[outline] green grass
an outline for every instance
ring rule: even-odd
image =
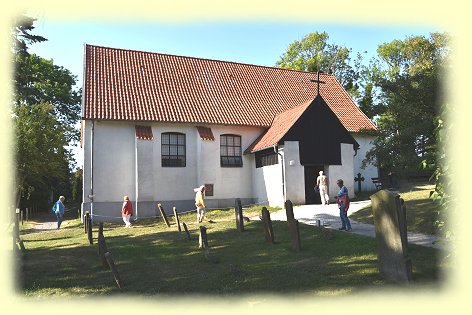
[[[435,222],[438,218],[438,205],[429,197],[430,191],[434,190],[434,185],[423,183],[415,183],[401,182],[399,192],[400,197],[405,201],[407,217],[407,231],[430,234],[437,234],[438,232]],[[370,206],[349,215],[349,217],[359,222],[374,224],[372,209]],[[364,193],[355,200],[368,200],[369,196],[376,192],[371,192],[369,193]]]
[[[118,288],[110,271],[104,268],[98,255],[97,235],[99,226],[93,226],[94,244],[90,245],[83,227],[77,219],[69,219],[64,229],[38,232],[30,228],[31,223],[24,226],[21,236],[27,250],[22,256],[18,288],[20,294],[36,298],[56,296],[93,296],[121,294],[191,296],[197,294],[216,296],[227,296],[258,293],[262,294],[293,293],[314,296],[331,296],[344,295],[361,291],[397,286],[384,280],[379,274],[377,267],[376,242],[374,238],[335,231],[333,240],[325,240],[316,227],[300,224],[302,250],[298,252],[292,250],[287,222],[273,222],[276,243],[272,245],[265,242],[262,223],[258,221],[245,222],[245,232],[237,232],[234,217],[234,209],[211,211],[208,216],[214,223],[204,222],[207,230],[211,255],[219,261],[213,264],[205,259],[203,251],[198,248],[198,226],[194,213],[180,215],[180,222],[186,222],[193,239],[187,240],[184,232],[179,233],[172,217],[168,220],[173,223],[169,228],[161,221],[137,221],[132,229],[125,229],[122,224],[105,223],[104,233],[108,247],[122,279],[123,289]],[[444,279],[440,276],[450,268],[438,250],[409,244],[409,252],[413,265],[413,286],[422,287],[429,284],[439,288]],[[259,214],[259,209],[245,209],[245,217]]]

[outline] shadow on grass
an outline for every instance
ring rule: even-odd
[[[180,234],[174,222],[168,229],[161,221],[137,221],[132,229],[126,229],[117,224],[104,224],[104,234],[108,247],[124,285],[122,290],[118,289],[110,271],[104,268],[98,255],[97,237],[98,226],[93,226],[94,244],[90,245],[82,226],[76,222],[65,229],[22,235],[27,251],[23,256],[23,263],[18,281],[18,290],[24,294],[33,296],[56,295],[104,295],[124,293],[132,293],[142,295],[169,294],[179,296],[183,294],[224,295],[259,293],[308,293],[314,295],[324,292],[348,292],[388,285],[378,274],[375,239],[336,231],[332,240],[325,239],[316,227],[300,224],[301,251],[293,252],[287,223],[274,221],[273,226],[276,244],[271,245],[265,242],[262,224],[259,220],[246,223],[244,232],[237,231],[234,220],[215,217],[215,223],[206,223],[211,256],[216,257],[219,263],[212,263],[206,260],[203,250],[198,248],[198,224],[190,221],[194,214],[182,217],[181,222],[189,221],[188,226],[192,239],[188,241],[183,228]],[[412,255],[415,282],[437,282],[440,265],[437,259],[437,250],[415,246]]]

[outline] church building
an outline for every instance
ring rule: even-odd
[[[138,218],[154,217],[159,213],[158,202],[169,214],[175,206],[179,212],[194,210],[194,188],[205,184],[207,209],[233,207],[235,198],[240,198],[243,204],[263,204],[283,206],[285,200],[291,200],[293,204],[307,204],[320,203],[320,196],[313,191],[319,171],[323,170],[328,177],[330,198],[334,199],[337,192],[336,179],[343,179],[352,199],[355,193],[354,177],[360,172],[364,178],[362,190],[375,190],[370,178],[378,176],[378,168],[373,164],[362,170],[361,164],[374,139],[375,126],[362,112],[332,74],[315,73],[215,60],[87,45],[85,45],[81,143],[84,155],[83,176],[83,199],[82,210],[91,212],[95,220],[106,221],[119,218],[124,194],[129,196]]]

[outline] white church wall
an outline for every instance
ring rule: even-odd
[[[294,205],[297,204],[305,204],[305,192],[304,169],[300,162],[299,149],[299,141],[285,141],[283,148],[284,163],[285,173],[285,181],[286,199],[291,201]]]
[[[253,183],[254,181],[254,193],[256,198],[259,203],[263,203],[267,202],[269,206],[284,206],[282,175],[282,165],[279,156],[279,164],[261,167],[254,170]]]
[[[123,123],[110,124],[96,121],[94,124],[93,139],[93,209],[91,209],[91,185],[92,123],[91,121],[86,121],[84,125],[83,146],[84,153],[83,178],[83,211],[93,211],[94,219],[100,219],[106,217],[112,219],[116,219],[120,217],[121,205],[124,195],[128,195],[133,201],[135,197],[135,132],[134,125]]]
[[[362,161],[365,159],[366,154],[373,146],[374,136],[366,135],[354,134],[353,136],[360,146],[356,156],[354,158],[354,172],[353,176],[356,177],[358,173],[361,173],[361,176],[365,178],[361,185],[363,191],[374,191],[376,190],[375,186],[372,181],[372,178],[378,177],[378,168],[374,165],[370,164],[364,169],[361,168]],[[354,184],[356,193],[358,187],[357,182]]]
[[[129,195],[140,218],[158,216],[157,203],[161,203],[167,213],[171,213],[174,205],[179,212],[194,210],[194,188],[202,184],[214,184],[214,195],[206,198],[208,208],[227,207],[234,207],[234,198],[241,198],[243,205],[256,202],[252,174],[255,167],[254,154],[243,155],[243,167],[224,168],[220,166],[220,134],[233,134],[241,136],[243,152],[261,133],[263,128],[212,126],[215,141],[201,140],[196,127],[192,125],[178,124],[152,124],[153,140],[135,140],[135,124],[112,122],[95,122],[94,132],[93,163],[94,171],[93,178],[94,194],[93,207],[95,216],[102,215],[98,220],[120,220],[120,213],[123,195]],[[186,167],[162,167],[161,156],[161,134],[165,132],[178,132],[186,135]],[[92,122],[86,121],[84,125],[83,142],[84,158],[83,211],[91,211],[91,201],[88,197],[91,183],[90,159],[91,151],[91,130]],[[138,190],[136,190],[136,174],[138,178]],[[136,166],[136,154],[139,162]]]
[[[206,200],[210,207],[233,207],[235,198],[240,198],[243,204],[252,203],[256,201],[254,190],[253,175],[255,167],[254,154],[242,154],[243,167],[220,167],[220,136],[226,134],[231,134],[241,136],[241,147],[243,151],[254,142],[257,137],[262,133],[263,128],[230,126],[211,126],[215,141],[201,141],[201,168],[199,178],[199,183],[204,184],[214,184],[214,196],[207,196]]]
[[[352,144],[347,144],[341,143],[341,161],[342,165],[329,165],[327,175],[329,180],[329,184],[330,200],[333,201],[339,190],[339,188],[336,183],[338,179],[342,179],[349,193],[349,197],[352,198],[354,197],[354,178],[352,175],[354,163],[354,150]]]

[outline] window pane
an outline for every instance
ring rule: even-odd
[[[177,144],[177,135],[173,134],[171,134],[170,137],[170,144],[175,144],[173,145]]]
[[[227,155],[229,156],[233,156],[235,155],[235,151],[234,147],[228,147],[227,150]]]
[[[239,136],[235,136],[234,139],[234,145],[237,146],[241,146],[241,138]]]
[[[178,136],[178,144],[181,145],[185,145],[185,135],[181,134],[179,135]]]
[[[233,137],[229,136],[227,138],[227,145],[231,146],[234,145]]]
[[[163,133],[162,136],[162,144],[169,144],[169,134]]]
[[[162,145],[162,155],[168,155],[170,154],[169,151],[170,153],[169,149],[169,145]]]

